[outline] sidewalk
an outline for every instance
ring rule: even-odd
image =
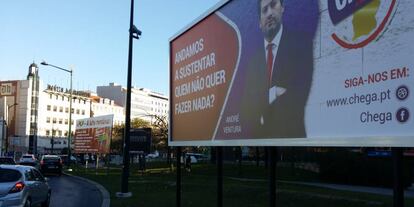
[[[277,182],[289,184],[296,184],[310,186],[339,190],[355,192],[368,193],[380,195],[393,196],[393,189],[389,188],[370,187],[364,186],[343,185],[339,184],[320,183],[314,182],[304,182],[290,181],[278,180]],[[226,177],[233,180],[243,181],[258,182],[268,182],[268,180],[264,179],[250,179],[242,178],[230,177]],[[414,187],[409,187],[404,191],[404,195],[405,197],[414,198]]]

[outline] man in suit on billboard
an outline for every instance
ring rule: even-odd
[[[308,98],[312,80],[313,68],[313,35],[309,34],[284,26],[282,21],[284,10],[283,0],[258,0],[259,18],[259,25],[264,37],[263,45],[253,54],[247,68],[244,90],[244,95],[241,105],[241,119],[245,130],[254,138],[305,138],[306,134],[304,121],[305,107]]]

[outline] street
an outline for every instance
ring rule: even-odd
[[[91,207],[100,207],[102,203],[102,197],[100,191],[94,186],[88,183],[78,179],[68,176],[64,175],[60,176],[52,175],[46,175],[49,179],[48,182],[52,190],[52,195],[50,205],[52,207],[80,207],[84,206]]]

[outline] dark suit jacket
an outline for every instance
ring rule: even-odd
[[[286,92],[280,96],[271,104],[269,104],[269,84],[266,66],[266,56],[264,48],[260,47],[252,58],[248,65],[245,80],[244,91],[244,95],[242,99],[240,116],[244,132],[248,132],[254,138],[265,138],[276,137],[283,138],[296,137],[294,138],[306,137],[304,121],[304,110],[308,97],[312,81],[313,69],[313,37],[305,33],[291,32],[284,29],[276,56],[274,66],[271,86],[276,86],[285,88]],[[262,126],[260,120],[263,115],[264,123]]]

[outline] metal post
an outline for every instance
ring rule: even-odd
[[[276,158],[277,152],[276,147],[269,147],[269,159],[270,163],[269,178],[269,194],[270,192],[269,199],[269,206],[271,207],[275,207],[276,205]]]
[[[72,98],[73,92],[72,85],[73,75],[73,71],[74,70],[70,69],[70,85],[69,106],[69,124],[68,141],[68,161],[67,159],[69,170],[71,167],[71,137],[72,133],[71,129],[72,123]]]
[[[223,147],[217,147],[217,207],[222,207],[223,205],[223,156],[222,158],[223,151]]]
[[[177,181],[176,187],[177,185],[176,192],[176,207],[180,207],[181,205],[181,155],[181,147],[177,147],[176,150],[176,156],[177,174],[177,178],[176,183]]]
[[[403,207],[404,205],[404,197],[403,176],[403,152],[402,148],[392,148],[393,162],[393,172],[394,176],[393,183],[393,206],[396,207]]]
[[[127,85],[126,108],[126,113],[124,133],[123,152],[123,166],[121,186],[121,193],[126,194],[128,197],[132,195],[128,190],[128,184],[130,165],[130,157],[129,153],[130,139],[130,127],[131,105],[131,97],[132,79],[132,75],[133,41],[133,28],[134,4],[134,0],[131,0],[130,16],[129,39],[128,65],[127,80]]]
[[[51,154],[54,154],[54,130],[52,127],[52,131],[51,144]]]

